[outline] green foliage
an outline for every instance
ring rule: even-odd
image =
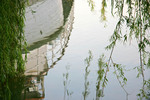
[[[150,95],[149,91],[150,91],[150,79],[149,80],[146,80],[144,81],[143,88],[140,89],[140,92],[137,95],[138,96],[138,100],[143,100],[144,99],[144,100],[149,100],[150,98],[149,98],[149,95]],[[145,89],[142,89],[145,88]],[[145,87],[144,87],[145,86]]]
[[[124,71],[125,69],[123,68],[125,67],[120,64],[118,64],[114,63],[111,57],[112,55],[110,57],[108,61],[109,62],[105,62],[105,56],[103,55],[99,58],[98,62],[99,70],[98,68],[97,74],[98,74],[96,86],[96,100],[99,100],[101,96],[102,98],[104,95],[104,89],[106,86],[108,82],[107,76],[107,72],[108,73],[111,66],[115,67],[114,68],[114,74],[115,74],[118,81],[120,85],[126,94],[127,99],[129,94],[124,87],[124,84],[125,86],[127,82],[127,78],[125,76]]]
[[[6,94],[2,96],[7,97],[3,100],[11,100],[11,94],[9,86],[8,80],[14,78],[12,77],[17,77],[22,75],[24,72],[24,64],[25,64],[24,60],[22,56],[22,49],[24,49],[26,48],[26,44],[24,36],[24,32],[23,27],[24,27],[25,9],[25,2],[22,0],[0,0],[0,42],[1,40],[0,47],[0,79],[1,77],[0,84],[0,89],[4,90],[6,90],[1,93]]]
[[[102,21],[106,21],[106,20],[105,11],[106,13],[105,9],[107,6],[106,0],[102,0],[102,4],[101,13],[101,17]]]
[[[116,12],[115,13],[119,18],[118,22],[115,27],[114,32],[110,39],[110,41],[111,43],[105,48],[113,50],[118,41],[124,41],[124,43],[128,41],[129,38],[130,40],[134,37],[137,41],[139,54],[140,56],[140,65],[141,66],[137,67],[138,73],[137,77],[139,77],[141,75],[143,79],[143,84],[146,82],[144,74],[145,66],[145,65],[149,66],[150,64],[150,60],[148,57],[148,61],[146,64],[146,60],[150,53],[150,51],[145,48],[148,48],[150,45],[150,39],[148,31],[150,28],[150,1],[148,0],[111,0],[111,12],[114,17],[113,9],[114,11],[114,8]],[[117,64],[113,63],[114,65],[115,70],[116,70],[114,73],[116,74],[119,81],[121,85],[127,94],[128,94],[124,87],[123,87],[127,80],[124,76],[124,74],[121,66]],[[125,24],[129,30],[129,33],[122,33],[122,29],[121,29],[123,24]],[[145,93],[145,90],[144,85],[143,86],[142,90],[141,88],[141,92],[140,97],[142,94],[142,97],[146,97],[144,93]],[[125,5],[127,9],[127,12],[124,13]],[[119,79],[121,78],[123,80],[123,84]],[[116,72],[117,70],[118,72],[118,75]]]
[[[9,82],[6,82],[6,85],[1,86],[2,91],[1,89],[0,91],[0,100],[21,100],[21,97],[23,89],[25,89],[25,76],[21,75],[23,76],[19,76],[11,77],[7,80]]]
[[[96,85],[96,100],[99,100],[99,98],[104,96],[103,92],[102,87],[105,87],[108,81],[106,77],[104,77],[104,75],[106,71],[107,66],[108,66],[106,62],[105,64],[105,60],[104,62],[105,58],[103,54],[101,57],[100,55],[100,58],[98,60],[98,69],[97,73],[98,75]],[[105,81],[103,85],[103,83],[104,79]]]
[[[147,66],[150,67],[150,56],[148,60]]]
[[[71,9],[73,5],[74,0],[62,0],[63,8],[64,21],[64,25],[67,19]]]
[[[150,27],[150,2],[147,0],[134,1],[132,0],[126,0],[126,2],[123,0],[111,0],[111,4],[112,8],[111,9],[113,13],[114,8],[118,17],[119,15],[119,20],[114,31],[113,35],[111,37],[110,41],[111,41],[110,45],[105,48],[110,49],[114,46],[111,45],[116,45],[117,40],[123,40],[125,42],[129,39],[127,38],[131,38],[131,39],[135,37],[137,41],[139,49],[139,52],[142,52],[142,56],[146,51],[146,47],[149,46],[150,46],[150,39],[147,31]],[[127,24],[126,25],[129,29],[129,33],[122,33],[121,30],[123,24]],[[124,6],[128,7],[127,8],[127,12],[128,13],[124,14]],[[114,6],[115,4],[115,8]]]
[[[119,80],[119,81],[122,87],[123,86],[126,84],[127,80],[127,79],[124,74],[124,69],[122,65],[121,64],[117,64],[113,63],[113,65],[115,69],[114,73],[115,73],[118,79],[122,79],[122,81]]]
[[[73,93],[74,92],[70,92],[68,89],[69,83],[70,85],[69,74],[69,66],[66,66],[66,73],[63,73],[63,77],[64,79],[63,83],[64,87],[64,100],[66,100],[66,94],[68,96],[68,100],[69,100],[69,98]]]
[[[91,11],[94,11],[95,6],[95,2],[92,0],[87,0],[87,3],[88,1],[90,8],[91,6]]]
[[[123,0],[111,0],[111,7],[112,5],[111,11],[114,15],[113,10],[116,9],[115,15],[116,13],[118,17],[119,15],[119,20],[117,24],[113,34],[110,40],[112,45],[112,43],[115,44],[113,45],[117,44],[112,42],[117,42],[115,41],[119,40],[124,39],[124,41],[127,41],[128,37],[131,38],[135,37],[137,39],[139,48],[139,52],[141,49],[144,53],[146,46],[146,45],[150,45],[150,41],[149,39],[147,30],[149,29],[150,25],[150,7],[150,2],[148,0],[134,1],[130,0],[126,0],[126,2]],[[129,31],[131,32],[122,34],[121,30],[122,24],[126,24],[126,26],[130,29]],[[123,13],[124,11],[124,6],[127,6],[127,15]],[[112,47],[108,48],[109,49],[113,48]],[[115,8],[114,6],[115,4]]]
[[[84,79],[85,77],[84,88],[84,92],[82,92],[84,99],[85,100],[86,100],[86,99],[90,92],[89,93],[89,88],[90,82],[88,81],[88,77],[90,72],[89,67],[91,62],[93,58],[92,53],[93,52],[89,51],[89,57],[86,58],[85,61],[86,66],[85,71],[85,75]]]
[[[104,68],[106,68],[107,64],[104,62],[105,58],[103,54],[99,59],[98,62],[99,70],[98,68],[97,74],[99,75],[97,79],[100,80],[102,80],[105,70],[104,72]]]

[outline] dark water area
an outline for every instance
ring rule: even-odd
[[[86,0],[29,0],[30,6],[26,7],[25,35],[28,44],[28,48],[27,61],[25,67],[25,77],[17,79],[13,79],[16,80],[9,83],[15,84],[12,92],[15,96],[13,100],[138,100],[137,94],[141,93],[140,89],[142,89],[143,85],[142,76],[137,78],[139,71],[135,67],[140,65],[138,48],[136,40],[129,41],[126,45],[121,42],[118,42],[114,50],[112,57],[113,61],[124,66],[121,70],[124,72],[123,79],[118,77],[115,73],[117,69],[119,74],[119,68],[115,69],[111,65],[107,74],[107,78],[108,82],[104,88],[104,90],[102,84],[104,80],[105,79],[99,80],[103,72],[99,66],[100,62],[100,58],[105,62],[107,62],[110,56],[111,50],[106,50],[105,47],[110,43],[109,40],[114,30],[116,24],[118,20],[118,17],[113,17],[110,12],[111,8],[110,2],[108,2],[106,12],[106,21],[102,21],[101,14],[101,1],[97,0],[94,1],[94,9],[91,9],[91,3]],[[146,81],[150,79],[149,69],[145,69],[144,73]],[[146,85],[146,93],[150,96],[150,86]],[[124,24],[122,32],[128,32],[128,30]],[[124,81],[126,81],[126,85],[122,85]],[[104,53],[104,59],[101,58]],[[150,100],[149,98],[142,100]],[[20,83],[22,85],[16,85]],[[101,84],[100,86],[97,85]]]

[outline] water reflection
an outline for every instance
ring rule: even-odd
[[[87,100],[87,98],[90,92],[89,87],[90,83],[88,79],[89,73],[90,75],[90,70],[89,69],[91,61],[93,58],[91,51],[89,51],[89,58],[88,56],[85,60],[86,65],[85,69],[84,82],[84,91],[82,92],[84,100]]]
[[[104,64],[105,58],[103,54],[98,60],[98,69],[97,73],[98,75],[96,85],[96,100],[99,100],[101,96],[102,98],[104,95],[102,88],[103,86],[104,88],[105,84],[102,85],[102,83],[104,79],[103,80],[104,75],[107,65],[105,62]]]
[[[37,100],[43,100],[41,99],[45,98],[44,82],[44,76],[40,75],[42,76],[39,75],[37,76],[27,76],[26,79],[25,88],[22,92],[22,100],[32,100],[37,98]]]
[[[71,80],[69,79],[70,75],[69,77],[69,72],[70,66],[68,66],[70,65],[66,66],[66,73],[63,73],[63,78],[64,92],[64,100],[69,100],[70,100],[71,96],[71,95],[74,93],[69,90],[69,85]],[[67,96],[67,99],[66,98]]]
[[[54,34],[54,32],[58,31],[61,26],[62,28],[64,18],[63,15],[63,11],[62,0],[33,0],[29,0],[30,6],[29,5],[26,9],[26,15],[25,13],[26,18],[25,25],[24,31],[25,29],[25,35],[28,45],[32,45],[35,42],[42,40],[44,40],[44,37],[49,36],[53,34]]]
[[[125,87],[127,82],[127,78],[125,77],[124,72],[127,71],[121,64],[118,64],[114,63],[112,59],[111,60],[113,63],[108,66],[108,62],[106,62],[106,57],[103,55],[102,54],[98,60],[98,61],[97,78],[95,86],[96,86],[96,96],[92,99],[95,100],[104,100],[102,99],[106,96],[105,95],[104,89],[107,88],[107,84],[109,80],[107,77],[107,74],[105,77],[106,72],[108,72],[107,69],[107,67],[112,67],[114,68],[114,72],[113,72],[117,79],[120,86],[122,88],[126,95],[126,100],[129,100],[129,96],[133,93],[129,93]],[[89,87],[90,87],[91,84],[90,83],[91,80],[88,78],[91,70],[89,69],[91,62],[93,58],[91,51],[89,53],[89,58],[88,56],[85,60],[86,66],[84,69],[85,70],[84,81],[84,87],[83,85],[84,91],[82,92],[83,98],[83,100],[89,100],[88,95],[89,97],[90,92],[91,92]],[[144,85],[145,89],[144,91],[142,86],[139,92],[141,93],[137,94],[137,100],[149,100],[150,98],[150,78],[147,82],[146,79]],[[73,79],[69,79],[70,75],[69,71],[70,66],[68,67],[66,67],[67,72],[64,75],[63,73],[64,81],[64,93],[67,94],[69,89],[71,89],[68,86]],[[66,96],[65,94],[64,96],[64,100],[65,100]],[[70,99],[68,98],[68,100],[72,100]],[[74,90],[73,92],[70,93],[74,93]],[[68,96],[69,98],[69,95]]]
[[[25,36],[27,40],[28,45],[29,45],[28,49],[29,51],[27,55],[27,61],[25,65],[25,71],[24,75],[16,74],[19,76],[12,77],[13,75],[12,76],[8,76],[8,80],[7,78],[8,84],[6,82],[6,85],[2,85],[0,81],[0,100],[42,100],[46,97],[45,96],[44,77],[48,74],[49,69],[54,67],[54,66],[63,56],[65,52],[65,50],[69,41],[69,39],[73,27],[72,26],[74,18],[74,10],[73,1],[67,1],[64,3],[71,4],[71,5],[67,7],[67,10],[65,7],[62,1],[63,0],[29,0],[29,5],[26,9],[26,17]],[[22,54],[23,58],[26,54]]]
[[[44,79],[44,75],[45,77],[48,73],[49,69],[53,68],[56,63],[62,58],[65,52],[65,50],[69,41],[69,39],[73,27],[72,26],[74,18],[74,12],[73,1],[69,1],[67,2],[72,5],[67,8],[67,10],[64,5],[64,4],[65,3],[60,0],[55,1],[49,0],[44,0],[46,1],[42,3],[40,2],[32,3],[31,8],[33,11],[34,7],[38,10],[32,16],[31,12],[27,12],[27,18],[29,17],[28,13],[30,13],[32,17],[30,20],[28,19],[30,23],[29,24],[27,20],[27,24],[26,29],[27,27],[26,34],[27,42],[32,45],[28,48],[29,52],[27,55],[26,69],[25,72],[26,77],[26,81],[25,86],[27,87],[23,90],[22,97],[23,99],[27,100],[36,99],[40,100],[45,98]],[[52,10],[50,14],[54,14],[55,18],[48,15],[42,15],[42,9],[44,12],[44,8],[40,9],[42,8],[39,7],[43,5],[47,5],[46,10]],[[38,22],[39,13],[41,17],[49,16],[50,19],[46,19],[46,21],[51,21],[45,23],[45,21],[40,19]],[[38,28],[40,24],[43,24],[44,26],[41,32],[41,28]],[[32,30],[29,29],[30,25],[35,25]],[[48,4],[58,6],[50,6]],[[63,12],[64,14],[63,18],[62,19]],[[50,13],[47,11],[46,14]],[[40,10],[38,14],[38,12],[39,8]],[[35,22],[32,21],[36,20],[35,21]],[[43,33],[42,34],[38,34],[41,33]],[[44,3],[49,3],[47,4]],[[35,31],[34,29],[35,26]]]
[[[91,94],[94,94],[94,98],[97,100],[104,99],[111,100],[109,99],[113,97],[109,95],[112,94],[110,90],[117,93],[115,95],[116,97],[122,94],[116,92],[116,90],[121,88],[115,87],[115,90],[111,87],[106,85],[110,83],[115,83],[115,79],[108,76],[113,76],[113,74],[110,75],[106,73],[113,71],[110,69],[114,67],[114,73],[120,84],[119,84],[126,92],[127,96],[131,93],[125,90],[124,86],[127,79],[124,77],[124,69],[118,64],[114,63],[110,56],[109,63],[104,60],[105,56],[101,56],[98,61],[98,68],[95,72],[96,66],[97,68],[97,63],[92,64],[94,71],[95,75],[89,66],[90,60],[87,59],[87,64],[86,69],[84,66],[84,70],[80,69],[82,61],[80,58],[84,57],[85,48],[92,47],[89,49],[93,49],[99,51],[98,47],[102,47],[104,45],[99,45],[100,42],[105,40],[106,38],[103,37],[104,34],[97,35],[100,31],[103,33],[110,33],[100,28],[99,24],[95,24],[91,23],[90,29],[89,27],[83,28],[82,26],[87,26],[84,24],[78,26],[79,30],[76,35],[75,39],[75,44],[73,44],[75,50],[68,54],[69,58],[68,62],[71,62],[71,68],[73,68],[73,72],[72,70],[67,71],[64,75],[64,80],[56,79],[64,68],[62,66],[66,62],[61,61],[59,69],[59,71],[56,70],[50,73],[57,73],[55,74],[50,74],[49,77],[51,76],[54,78],[50,78],[49,82],[44,87],[45,78],[48,74],[48,71],[55,66],[62,58],[67,53],[66,51],[72,30],[72,26],[74,18],[74,9],[71,4],[64,4],[71,0],[62,1],[65,3],[59,7],[64,8],[59,10],[64,12],[72,7],[71,11],[67,12],[69,14],[65,14],[62,18],[62,13],[54,13],[58,18],[60,22],[58,27],[56,23],[51,25],[56,27],[51,27],[47,28],[48,24],[46,27],[39,27],[45,23],[45,19],[43,19],[44,14],[42,12],[45,10],[40,11],[43,21],[38,19],[38,7],[40,7],[46,5],[45,2],[49,4],[50,0],[37,0],[33,0],[28,11],[30,11],[30,15],[27,19],[31,17],[32,20],[37,20],[32,22],[37,24],[31,24],[34,26],[38,26],[35,31],[27,34],[29,45],[32,45],[27,49],[31,52],[28,55],[28,59],[26,65],[26,70],[25,72],[26,78],[20,79],[22,78],[13,79],[12,82],[10,80],[10,84],[12,87],[11,91],[13,92],[13,96],[14,100],[20,100],[20,95],[24,99],[28,100],[35,99],[50,99],[52,97],[44,95],[47,93],[48,95],[52,93],[48,92],[51,91],[55,94],[56,98],[60,96],[61,99],[57,99],[58,100],[62,99],[59,93],[63,94],[63,91],[56,90],[57,86],[52,89],[52,84],[60,83],[64,83],[64,99],[71,99],[70,96],[71,95],[78,98],[82,97],[87,100],[91,100]],[[149,81],[145,81],[146,93],[145,91],[143,96],[143,90],[139,91],[139,99],[146,95],[149,100]],[[77,82],[82,82],[83,88],[80,84],[76,91],[70,92],[70,88],[75,87],[76,89]],[[76,84],[71,87],[68,87],[70,79]],[[62,4],[59,1],[54,2],[55,0],[50,1],[54,3],[50,3],[54,5],[57,3]],[[96,29],[92,27],[98,27],[98,33],[90,30]],[[112,61],[112,67],[108,68],[110,61]],[[81,96],[74,96],[77,91]],[[94,79],[94,88],[91,86]],[[83,71],[85,71],[85,75],[81,76]],[[47,31],[49,31],[52,30],[55,32],[49,32],[47,35]],[[136,85],[137,80],[132,84]],[[72,79],[72,73],[74,73],[74,77]],[[71,54],[78,55],[73,57]],[[92,4],[91,0],[87,1]],[[106,88],[108,87],[110,88],[107,91]],[[35,36],[36,32],[39,35]],[[93,46],[93,41],[96,46]],[[66,6],[69,7],[64,10]],[[85,38],[86,43],[83,42]],[[108,99],[103,97],[110,97]],[[41,39],[36,38],[39,36]],[[32,29],[29,26],[28,29]],[[130,74],[130,78],[131,76],[134,74]],[[125,99],[122,96],[121,99]],[[78,50],[78,45],[80,46]],[[97,53],[98,53],[94,51],[93,53]],[[114,81],[107,82],[111,80]],[[88,18],[88,15],[85,17]],[[86,31],[83,31],[85,28]],[[123,73],[121,76],[120,73]],[[48,94],[46,91],[47,88]],[[27,32],[31,30],[25,31]],[[87,20],[84,21],[88,22]],[[86,35],[83,34],[86,33]],[[94,89],[94,91],[91,90]],[[91,77],[92,74],[92,79]],[[73,99],[76,100],[78,99]]]
[[[114,73],[121,88],[122,88],[126,95],[126,100],[128,100],[129,96],[130,95],[133,93],[128,92],[126,88],[125,87],[127,84],[127,79],[125,75],[125,71],[127,71],[123,65],[115,63],[112,58],[111,55],[107,63],[106,60],[105,62],[104,55],[102,55],[99,59],[98,64],[99,68],[97,72],[98,75],[96,89],[96,100],[100,100],[101,99],[106,95],[103,94],[105,94],[104,90],[107,86],[108,81],[109,81],[107,77],[107,75],[111,67],[115,68],[114,69],[114,72],[112,73]],[[137,94],[138,100],[149,100],[149,95],[148,92],[149,94],[148,90],[149,92],[148,88],[150,84],[148,79],[148,81],[146,80],[144,80],[144,82],[140,90],[140,92],[141,93]],[[133,70],[135,70],[134,68]],[[100,87],[101,85],[101,89]]]

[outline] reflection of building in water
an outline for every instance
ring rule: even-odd
[[[27,54],[28,60],[27,58],[26,68],[25,75],[34,75],[32,76],[41,75],[45,75],[45,73],[44,73],[46,69],[48,69],[46,57],[47,47],[47,45],[45,45],[41,46],[41,47],[31,51],[29,52],[31,53]]]
[[[25,84],[26,89],[24,89],[24,91],[22,93],[22,100],[40,100],[44,99],[45,95],[44,90],[44,76],[29,76],[27,77],[26,86]]]
[[[41,3],[45,1],[46,0],[30,0],[29,1],[28,0],[29,6],[33,5],[39,2],[41,2]]]
[[[46,53],[47,47],[48,46],[45,45],[41,46],[41,47],[31,51],[30,52],[28,55],[28,59],[27,60],[25,73],[27,80],[25,85],[26,89],[23,92],[23,97],[22,95],[23,100],[41,100],[45,97],[44,88],[44,76],[47,75],[48,65],[47,67]]]
[[[65,49],[67,46],[69,39],[72,29],[73,22],[74,18],[74,6],[72,6],[72,8],[68,17],[67,21],[63,27],[62,32],[56,39],[49,42],[50,45],[47,46],[48,50],[47,55],[48,66],[53,67],[56,63],[57,62],[61,59],[64,54],[65,50]]]
[[[56,31],[59,30],[57,29],[63,25],[64,16],[63,18],[63,11],[62,0],[29,0],[31,6],[29,6],[26,8],[26,12],[25,17],[26,15],[25,28],[25,36],[27,40],[28,45],[30,45],[37,41],[44,40],[44,37],[51,35]]]
[[[45,97],[44,88],[44,76],[47,75],[49,69],[53,67],[63,56],[65,52],[65,48],[66,48],[69,41],[69,38],[72,30],[72,26],[74,18],[74,7],[72,6],[71,10],[66,22],[65,23],[59,30],[56,28],[57,31],[51,36],[47,37],[43,40],[39,41],[35,43],[29,47],[30,53],[27,54],[27,58],[25,74],[27,77],[26,88],[23,92],[23,96],[22,97],[26,100],[32,100],[36,98],[36,100],[40,100]],[[27,38],[29,37],[26,34]],[[29,35],[28,32],[27,34]],[[32,38],[34,38],[33,36]]]
[[[67,46],[69,39],[70,34],[72,30],[72,27],[74,16],[73,17],[74,12],[74,8],[73,6],[68,17],[68,19],[63,27],[59,29],[60,34],[58,35],[57,34],[59,33],[55,34],[58,36],[55,39],[49,39],[52,41],[45,42],[47,43],[43,42],[44,41],[50,40],[48,39],[52,37],[45,38],[45,40],[41,41],[38,42],[33,45],[28,49],[30,49],[30,53],[27,54],[28,59],[27,59],[25,75],[41,75],[46,74],[43,72],[47,71],[48,67],[50,67],[54,65],[55,65],[56,62],[59,61],[64,54],[65,49]],[[40,44],[39,46],[39,43],[44,43],[46,44],[42,44],[44,45]],[[52,38],[54,38],[53,35]]]

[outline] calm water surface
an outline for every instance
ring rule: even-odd
[[[87,1],[88,0],[75,0],[72,6],[66,19],[64,16],[64,7],[61,0],[43,0],[37,1],[27,8],[26,17],[26,23],[25,32],[28,44],[30,45],[28,49],[29,49],[30,53],[28,55],[28,61],[26,65],[26,70],[25,74],[33,84],[29,88],[29,94],[33,94],[33,91],[37,91],[42,94],[35,96],[31,95],[26,98],[33,98],[38,97],[44,100],[84,100],[83,93],[85,89],[84,83],[85,81],[85,71],[86,65],[84,60],[89,56],[88,52],[91,50],[93,58],[89,67],[90,72],[87,79],[89,82],[89,94],[85,100],[96,100],[96,85],[98,65],[98,60],[101,54],[105,54],[107,60],[110,54],[110,51],[106,51],[105,48],[109,43],[109,39],[112,34],[114,29],[117,22],[117,17],[112,17],[110,13],[110,4],[108,3],[106,11],[107,21],[102,21],[100,16],[101,4],[101,0],[95,0],[95,7],[93,12]],[[131,69],[139,65],[139,59],[138,48],[134,40],[124,46],[120,41],[116,46],[112,57],[115,62],[126,66],[126,69]],[[126,100],[126,93],[120,85],[114,73],[114,69],[111,67],[107,75],[108,83],[104,91],[104,96],[102,100]],[[138,72],[135,69],[130,71],[125,71],[125,75],[127,78],[127,84],[124,88],[129,92],[128,100],[137,100],[137,95],[142,87],[142,77],[136,78]],[[149,71],[145,71],[146,80],[149,78]],[[64,81],[68,81],[67,90],[64,90],[66,89],[63,83]],[[68,74],[67,80],[62,74],[66,75],[67,72]],[[128,30],[124,27],[123,33]],[[71,94],[67,95],[67,91]]]

